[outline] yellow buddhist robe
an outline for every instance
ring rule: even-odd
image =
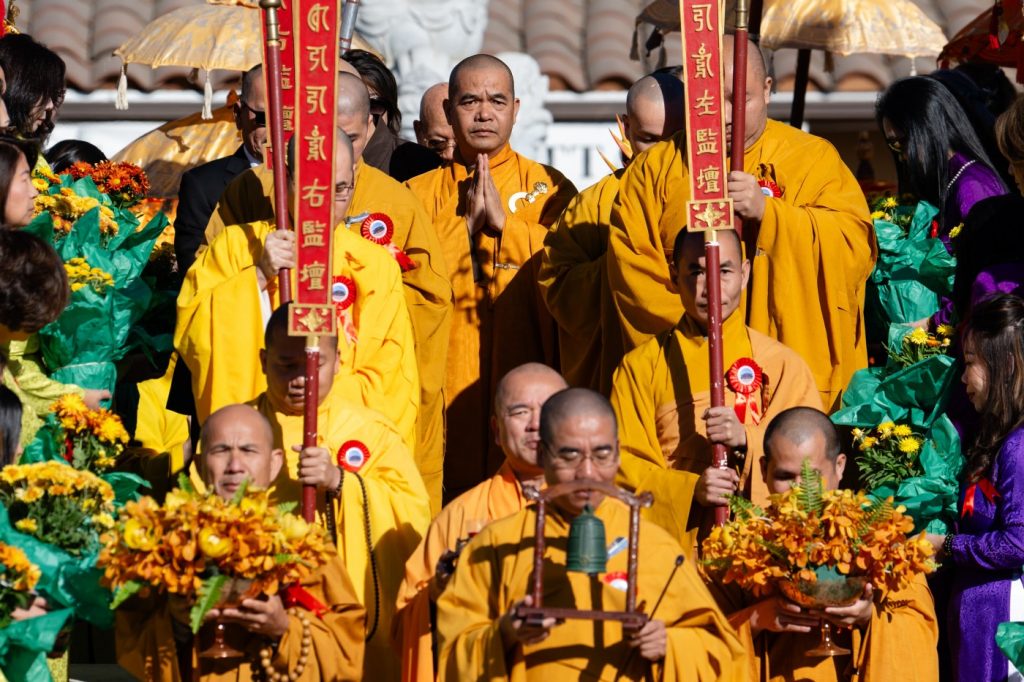
[[[745,153],[745,169],[760,180],[777,184],[782,196],[768,198],[752,256],[752,276],[748,291],[748,325],[794,349],[810,366],[826,410],[832,410],[853,373],[867,364],[863,311],[865,284],[878,253],[865,199],[852,173],[827,141],[771,120],[764,133]],[[675,323],[683,312],[670,277],[668,265],[677,232],[686,224],[686,203],[689,198],[689,178],[685,168],[684,131],[646,151],[631,163],[621,180],[619,196],[613,211],[608,273],[627,351]]]
[[[450,496],[461,493],[494,473],[505,457],[488,436],[488,419],[495,382],[506,372],[526,362],[535,361],[557,367],[557,329],[544,304],[536,281],[545,234],[577,190],[556,170],[520,156],[506,145],[490,162],[491,174],[505,210],[514,194],[536,190],[538,183],[544,183],[545,193],[537,192],[532,203],[524,197],[517,200],[515,213],[507,213],[503,234],[496,238],[480,232],[470,241],[464,216],[471,169],[457,161],[406,182],[421,201],[440,238],[455,297],[455,304],[445,384],[447,415],[445,492]],[[487,458],[470,459],[486,452]]]
[[[618,418],[621,453],[620,483],[632,489],[653,491],[656,500],[647,517],[675,535],[691,557],[696,543],[696,531],[711,511],[690,503],[698,476],[711,465],[712,451],[702,416],[710,406],[710,383],[707,339],[691,317],[684,315],[676,327],[660,334],[626,354],[614,378],[611,400]],[[730,457],[740,474],[740,493],[760,505],[766,501],[769,493],[760,475],[759,462],[763,454],[763,434],[772,417],[786,409],[799,406],[822,408],[811,371],[798,354],[775,340],[746,327],[737,311],[723,323],[723,353],[726,372],[739,358],[752,358],[763,371],[762,385],[748,397],[742,422],[748,439],[745,458]],[[739,395],[726,384],[725,404],[733,408]]]
[[[439,679],[454,681],[475,679],[545,680],[640,680],[653,671],[654,679],[688,681],[745,679],[748,663],[744,649],[701,580],[692,562],[687,561],[673,574],[676,558],[682,551],[678,544],[657,526],[641,521],[639,551],[638,599],[645,602],[648,615],[664,589],[666,593],[653,617],[667,624],[667,654],[661,663],[650,665],[628,647],[620,624],[609,621],[568,621],[551,629],[550,636],[539,644],[515,647],[508,657],[496,621],[530,591],[534,559],[535,509],[533,504],[517,514],[489,525],[464,548],[458,568],[437,603],[439,662]],[[620,551],[608,559],[607,574],[594,578],[565,570],[569,523],[552,505],[545,521],[544,606],[619,611],[625,608],[625,591],[605,580],[608,574],[627,571],[627,551]],[[628,536],[629,508],[614,500],[604,500],[595,513],[604,522],[607,541]]]
[[[432,512],[436,514],[441,505],[444,441],[443,387],[452,311],[452,290],[438,237],[417,198],[405,187],[384,173],[360,160],[357,164],[354,190],[350,201],[348,215],[354,222],[347,227],[352,234],[361,234],[361,219],[356,222],[355,217],[381,213],[389,217],[394,227],[392,243],[404,252],[416,267],[402,273],[405,297],[412,326],[420,385],[416,446],[413,451],[418,466],[431,497]],[[243,173],[227,186],[212,216],[206,234],[208,243],[228,225],[273,219],[273,173],[263,165]]]
[[[420,541],[430,521],[428,497],[409,450],[393,427],[385,418],[371,410],[345,401],[343,394],[333,391],[319,409],[318,426],[323,447],[341,458],[353,442],[362,443],[368,454],[363,465],[344,474],[340,499],[334,501],[338,550],[360,601],[366,607],[368,628],[375,629],[366,646],[366,679],[387,680],[398,678],[399,662],[391,647],[389,638],[397,594],[404,575],[404,565]],[[299,455],[291,449],[303,442],[303,417],[287,415],[275,411],[264,394],[255,403],[274,430],[275,446],[285,450],[287,465],[274,485],[274,499],[301,502],[301,486],[297,480]],[[372,547],[373,564],[367,547],[367,516]]]
[[[546,237],[539,281],[548,308],[558,324],[559,357],[563,376],[570,386],[587,387],[607,395],[610,391],[612,375],[623,354],[622,338],[608,282],[606,258],[611,211],[624,169],[620,169],[583,191],[571,201]]]
[[[754,599],[733,585],[709,587],[723,610],[730,614],[729,620],[751,655],[750,682],[788,682],[795,679],[804,682],[843,682],[850,679],[860,682],[887,682],[893,680],[912,682],[934,682],[939,679],[938,644],[938,627],[932,594],[924,577],[918,575],[906,589],[891,594],[885,602],[876,598],[870,624],[866,628],[853,631],[831,627],[836,644],[854,652],[853,656],[811,657],[804,653],[820,645],[820,630],[814,629],[807,634],[763,632],[755,640],[750,629],[748,607]]]
[[[329,610],[320,617],[307,613],[312,645],[300,680],[305,682],[363,680],[365,610],[358,602],[349,577],[339,559],[335,555],[302,586]],[[128,601],[115,612],[115,636],[117,662],[138,679],[150,682],[179,682],[183,679],[179,667],[174,636],[175,629],[188,631],[187,612],[176,614],[179,625],[172,626],[171,608],[165,596]],[[240,641],[228,640],[231,645],[243,647],[247,658],[222,660],[199,659],[196,654],[211,643],[208,639],[192,640],[193,679],[205,682],[246,682],[265,679],[259,660],[259,649],[267,645],[263,637],[247,637],[243,634]],[[302,626],[298,617],[289,616],[289,627],[280,640],[272,661],[277,672],[286,674],[295,670],[300,657]]]
[[[458,543],[469,539],[487,524],[522,510],[526,504],[521,485],[507,461],[495,475],[450,502],[432,522],[420,544],[406,563],[405,578],[399,591],[392,637],[402,654],[402,682],[433,682],[435,676],[430,605],[441,591],[434,578],[439,559],[447,552],[456,550]]]
[[[272,223],[258,222],[231,227],[223,232],[189,270],[179,296],[175,346],[192,373],[193,388],[200,422],[221,406],[252,400],[267,387],[257,355],[263,346],[264,318],[257,277],[257,266],[265,238],[273,228]],[[350,343],[339,324],[339,352],[342,370],[335,380],[335,388],[350,399],[380,412],[394,423],[410,447],[415,444],[415,422],[419,391],[411,328],[402,293],[398,266],[382,249],[337,227],[333,240],[333,275],[349,277],[355,284],[355,302],[350,308],[357,341]],[[271,310],[280,304],[275,277],[267,288]],[[292,272],[293,288],[297,276]]]
[[[188,418],[165,408],[171,385],[171,380],[177,360],[177,355],[173,353],[164,376],[138,383],[139,398],[135,436],[142,446],[158,453],[169,453],[169,471],[173,472],[182,469],[184,462],[183,444],[190,439]]]

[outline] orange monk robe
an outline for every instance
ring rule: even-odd
[[[810,365],[826,411],[837,406],[841,392],[854,372],[867,365],[863,310],[865,286],[878,252],[865,199],[853,175],[829,142],[775,121],[768,121],[766,131],[745,153],[745,168],[759,179],[777,184],[781,197],[768,197],[752,260],[752,279],[747,293],[748,325],[794,349]],[[689,198],[689,177],[686,171],[684,131],[646,151],[631,163],[621,180],[619,196],[613,209],[608,273],[627,351],[677,322],[683,311],[670,276],[668,267],[676,234],[686,223],[686,203]]]
[[[430,520],[428,497],[409,450],[391,423],[378,413],[346,401],[344,393],[335,388],[318,411],[318,427],[323,446],[336,457],[341,456],[356,442],[365,446],[366,458],[363,464],[343,476],[341,498],[334,500],[338,550],[360,601],[367,611],[367,627],[375,630],[366,645],[366,679],[384,680],[397,679],[399,666],[389,640],[397,593],[403,577],[405,563],[419,543]],[[274,485],[273,497],[280,502],[301,502],[301,486],[297,481],[299,456],[291,447],[303,443],[303,417],[275,412],[264,394],[255,401],[255,406],[271,424],[275,442],[286,454],[286,464]],[[372,547],[373,563],[367,548],[367,518]],[[322,501],[318,506],[318,517],[322,520]]]
[[[918,575],[906,589],[891,594],[886,601],[876,598],[870,624],[864,629],[848,630],[832,626],[832,634],[837,644],[854,652],[854,656],[810,657],[805,652],[819,646],[821,634],[818,628],[807,634],[762,632],[756,639],[752,637],[749,606],[754,599],[733,585],[708,585],[748,651],[752,652],[749,682],[788,682],[795,679],[804,682],[843,682],[850,679],[860,682],[934,682],[939,679],[938,628],[933,597],[924,576]],[[852,668],[857,674],[851,677]]]
[[[441,591],[434,578],[438,561],[446,552],[456,550],[458,542],[469,538],[487,524],[522,510],[526,504],[521,485],[507,461],[495,475],[450,502],[432,522],[424,538],[406,564],[404,581],[399,591],[393,630],[393,639],[402,654],[402,682],[433,682],[435,675],[430,606]]]
[[[270,222],[256,222],[232,227],[224,231],[190,268],[179,296],[175,346],[191,371],[199,421],[203,421],[215,410],[226,405],[252,400],[267,388],[259,360],[259,351],[263,346],[265,317],[280,304],[275,277],[268,286],[269,306],[265,309],[260,295],[256,271],[266,237],[274,227]],[[345,276],[355,281],[355,302],[350,308],[356,341],[350,342],[339,324],[339,351],[341,370],[335,380],[335,389],[354,401],[375,409],[393,421],[410,447],[415,444],[415,423],[419,389],[411,328],[402,292],[398,266],[384,250],[337,227],[332,241],[334,276]],[[297,274],[292,271],[293,288]]]
[[[707,339],[692,318],[684,315],[677,326],[647,341],[626,355],[614,377],[611,401],[618,418],[621,453],[620,483],[632,489],[653,491],[656,503],[644,513],[678,539],[691,558],[698,529],[710,511],[696,505],[691,507],[693,489],[700,474],[711,465],[712,450],[702,415],[711,406]],[[759,504],[766,502],[769,493],[759,471],[764,432],[773,416],[793,406],[822,407],[810,368],[793,350],[745,326],[737,311],[723,323],[723,352],[726,371],[740,358],[752,358],[763,371],[762,386],[749,397],[742,422],[747,436],[746,454],[739,465],[741,495]],[[738,397],[726,381],[725,404],[733,408]]]
[[[388,215],[395,230],[391,241],[408,256],[416,267],[402,273],[405,297],[412,326],[420,385],[420,401],[417,424],[417,443],[413,453],[431,498],[432,513],[440,511],[444,445],[443,387],[452,311],[452,290],[438,237],[417,198],[405,187],[382,172],[358,160],[355,176],[355,188],[351,197],[348,212],[349,218],[376,213]],[[211,218],[205,235],[209,244],[227,225],[273,219],[273,174],[266,166],[259,166],[241,174],[227,186]],[[361,220],[349,225],[349,232],[360,234]]]
[[[365,614],[342,563],[334,556],[302,586],[329,610],[320,617],[307,612],[312,644],[302,675],[297,679],[304,682],[360,680],[363,674]],[[183,679],[179,668],[175,632],[188,632],[187,613],[176,614],[178,623],[174,625],[167,597],[155,597],[130,600],[115,611],[115,639],[117,662],[138,679],[150,682],[179,682]],[[258,651],[267,644],[263,637],[243,637],[242,643],[229,640],[232,645],[243,645],[246,658],[221,661],[197,658],[197,652],[212,642],[192,640],[193,679],[205,682],[246,682],[264,679]],[[288,629],[281,639],[272,660],[276,671],[285,674],[296,669],[300,656],[302,629],[300,619],[290,615]]]
[[[488,420],[495,382],[509,370],[532,360],[557,367],[557,329],[543,301],[537,283],[541,249],[548,230],[577,190],[556,170],[519,155],[506,145],[490,162],[491,174],[505,209],[515,193],[535,191],[538,182],[545,185],[546,193],[536,192],[533,203],[520,197],[515,213],[507,213],[503,234],[496,239],[481,232],[473,237],[471,250],[465,217],[466,199],[471,180],[469,167],[457,161],[406,182],[425,207],[440,239],[456,299],[445,384],[448,429],[446,444],[446,490],[457,495],[485,479],[499,467],[505,456],[489,437]],[[470,459],[479,453],[487,453],[486,458]]]
[[[652,671],[655,679],[700,682],[706,680],[744,680],[749,665],[746,652],[701,580],[692,562],[687,561],[673,574],[676,558],[682,551],[677,542],[657,526],[640,521],[638,596],[649,612],[665,590],[654,618],[666,622],[667,654],[662,662],[650,666],[627,646],[621,625],[615,622],[574,620],[555,626],[540,644],[513,647],[507,657],[497,620],[530,591],[534,560],[535,505],[516,514],[488,526],[463,550],[457,570],[438,601],[439,680],[489,680],[641,680]],[[621,611],[625,608],[625,592],[604,579],[608,574],[627,571],[627,550],[610,556],[606,574],[597,578],[565,571],[566,553],[570,523],[553,507],[549,507],[545,525],[544,606]],[[594,513],[604,522],[607,541],[628,536],[629,508],[615,500],[604,500]]]
[[[587,387],[607,395],[611,388],[612,375],[623,354],[622,337],[608,283],[606,258],[611,211],[625,169],[620,169],[583,191],[572,200],[546,237],[539,281],[548,308],[558,324],[559,355],[562,373],[570,386]]]

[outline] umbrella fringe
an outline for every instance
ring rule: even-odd
[[[122,63],[121,71],[118,82],[115,103],[116,110],[123,111],[128,109],[127,90],[127,78],[126,71],[127,65],[126,63]]]
[[[201,116],[202,120],[210,120],[213,118],[212,111],[212,106],[213,92],[210,77],[210,71],[207,69],[204,86],[204,94],[203,107]]]

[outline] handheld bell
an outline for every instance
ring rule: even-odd
[[[590,505],[586,505],[582,513],[573,520],[570,529],[567,551],[567,571],[586,573],[592,577],[605,572],[607,560],[605,529],[602,521],[594,515]]]

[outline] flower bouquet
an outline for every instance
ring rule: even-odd
[[[28,464],[10,465],[0,470],[0,541],[19,547],[40,570],[38,592],[52,604],[72,609],[76,615],[100,627],[111,627],[112,620],[109,608],[110,594],[99,586],[100,573],[95,566],[100,547],[99,535],[113,527],[114,492],[111,486],[91,472],[77,470],[62,462],[50,461]]]
[[[105,537],[99,563],[105,570],[103,583],[114,590],[114,608],[136,593],[144,597],[154,591],[193,600],[189,621],[193,632],[197,633],[212,608],[236,605],[244,599],[261,594],[274,595],[283,587],[304,580],[335,552],[321,528],[289,513],[293,505],[271,506],[268,491],[243,486],[230,501],[211,494],[199,494],[182,476],[179,490],[169,492],[162,507],[148,496],[124,506],[114,527]],[[217,644],[223,645],[223,625],[217,624]]]
[[[112,202],[120,208],[127,208],[136,204],[146,196],[150,187],[148,178],[143,170],[138,166],[125,162],[103,161],[94,165],[83,162],[77,162],[68,169],[68,174],[76,180],[90,176],[99,191],[109,196]]]
[[[898,484],[904,480],[924,473],[919,461],[919,457],[925,437],[907,424],[896,424],[892,422],[883,422],[873,429],[865,430],[855,428],[852,432],[855,444],[859,452],[857,462],[860,482],[866,489],[873,490],[887,484]]]
[[[69,614],[68,610],[59,610],[24,620],[13,620],[14,609],[27,608],[36,599],[34,590],[40,579],[40,571],[20,548],[0,542],[0,669],[7,679],[46,682],[51,679],[46,663],[47,654],[54,649]]]
[[[152,289],[140,278],[154,244],[167,226],[166,216],[159,212],[143,226],[126,205],[133,200],[140,184],[137,178],[126,180],[114,201],[99,189],[90,175],[76,180],[70,175],[62,175],[59,183],[37,198],[38,215],[25,229],[52,243],[68,267],[73,289],[69,304],[58,320],[42,329],[39,334],[41,354],[54,380],[88,388],[114,390],[117,379],[117,363],[137,344],[145,344],[149,337],[130,334],[151,303]],[[118,176],[113,171],[100,178],[101,182],[112,183]]]
[[[104,408],[90,410],[79,395],[69,394],[57,400],[51,407],[51,411],[45,418],[40,434],[30,446],[22,460],[30,462],[62,458],[75,469],[90,471],[97,474],[103,474],[111,470],[129,442],[129,436],[119,416]]]
[[[910,329],[906,326],[893,324],[890,328],[890,339],[894,336],[898,339],[897,343],[891,344],[888,348],[889,358],[894,364],[896,368],[904,368],[937,355],[943,355],[947,353],[956,332],[952,325],[942,324],[938,325],[936,332],[932,333],[920,328]]]
[[[805,606],[819,608],[852,604],[860,597],[866,584],[871,584],[881,600],[907,587],[916,575],[933,571],[932,546],[922,535],[910,537],[914,524],[891,500],[873,501],[863,493],[846,490],[824,491],[822,479],[805,459],[801,473],[801,483],[782,495],[773,495],[764,510],[739,497],[732,497],[733,521],[713,529],[701,548],[705,570],[723,583],[733,583],[758,598],[779,592]],[[823,650],[816,650],[808,655],[834,655],[839,652],[826,644],[830,641],[829,625],[822,621]]]

